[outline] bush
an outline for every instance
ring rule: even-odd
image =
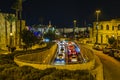
[[[89,72],[88,71],[84,71],[85,70],[81,71],[82,70],[70,71],[70,70],[57,70],[52,73],[50,75],[47,75],[41,78],[41,80],[69,80],[70,79],[70,80],[89,80],[91,78],[91,80],[93,80],[93,76],[89,74]],[[92,77],[92,78],[91,77]]]
[[[69,80],[69,79],[78,80],[89,80],[91,77],[91,80],[94,80],[92,75],[91,74],[90,75],[88,71],[84,71],[78,70],[74,71],[66,70],[58,70],[55,68],[50,68],[43,70],[39,70],[32,67],[27,66],[19,67],[12,65],[13,66],[8,65],[7,64],[5,68],[1,67],[0,75],[0,79],[3,80],[64,80],[68,79]]]
[[[47,75],[39,79],[42,80],[62,80],[57,77],[52,75]]]
[[[48,68],[44,70],[44,74],[47,75],[48,75],[53,72],[56,71],[56,68]]]
[[[30,73],[28,74],[27,74],[23,76],[20,77],[22,77],[21,80],[40,80],[40,74],[38,73]]]
[[[8,55],[1,54],[0,57],[0,63],[1,65],[6,64],[15,64],[14,61],[14,54],[6,54]]]
[[[7,68],[15,67],[15,65],[11,64],[3,64],[5,65],[0,65],[0,72]]]

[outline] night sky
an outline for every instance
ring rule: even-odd
[[[106,20],[114,18],[120,18],[120,5],[119,0],[27,0],[23,2],[23,9],[22,16],[26,21],[27,25],[40,24],[38,23],[47,24],[50,20],[54,26],[55,25],[61,27],[69,27],[73,26],[73,20],[76,19],[77,21],[77,25],[80,26],[84,26],[86,22],[86,24],[90,24],[97,19],[96,18],[95,10],[100,8],[101,12],[99,19],[102,20]],[[0,0],[0,6],[1,12],[11,12],[15,13],[15,11],[10,8],[12,4],[13,4],[15,0]]]

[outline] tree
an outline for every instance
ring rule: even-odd
[[[113,37],[108,38],[108,43],[112,46],[115,42],[116,44],[116,39],[112,36]]]
[[[55,32],[57,32],[53,29],[52,28],[48,29],[48,31],[44,34],[44,38],[46,38],[50,40],[51,41],[57,39],[58,39],[58,34],[57,36]]]
[[[16,25],[15,23],[16,26],[15,31],[16,29],[15,38],[15,45],[17,45],[17,38],[18,34],[17,36],[18,30],[17,28],[18,24],[17,26],[18,17],[18,13],[20,9],[19,8],[19,2],[20,1],[16,0],[15,3],[14,2],[11,8],[16,11]]]
[[[28,46],[29,47],[33,47],[31,46],[38,42],[39,39],[33,34],[34,33],[26,29],[24,29],[21,34],[21,36],[23,43],[26,43],[24,44]]]
[[[27,0],[16,0],[15,3],[12,5],[12,9],[14,9],[16,11],[16,17],[18,19],[19,18],[20,21],[20,29],[19,30],[20,30],[20,35],[19,35],[19,47],[21,45],[21,31],[22,31],[22,3]],[[17,23],[16,23],[16,40],[15,40],[16,41],[15,44],[17,44]],[[19,16],[18,16],[18,13],[19,13]],[[16,21],[17,22],[17,21]]]
[[[8,38],[7,35],[8,37],[7,30],[7,20],[5,19],[5,41],[8,46]],[[4,18],[5,18],[6,18],[7,14],[3,14]]]

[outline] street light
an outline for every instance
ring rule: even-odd
[[[117,38],[116,43],[118,49],[118,26],[114,26],[116,27],[116,40]]]
[[[97,19],[96,26],[97,31],[96,36],[96,43],[98,43],[98,31],[99,19],[99,14],[102,12],[100,10],[96,10]]]
[[[13,47],[13,40],[12,42],[13,33],[10,33],[10,47]]]
[[[77,21],[76,20],[72,21],[74,22],[74,26],[73,31],[74,36],[75,36],[75,32],[76,24]]]

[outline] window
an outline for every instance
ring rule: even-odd
[[[112,30],[114,30],[114,26],[112,26]]]
[[[106,34],[106,38],[109,38],[108,34],[107,36]]]
[[[120,30],[120,23],[118,26],[118,30]]]
[[[101,30],[103,30],[103,25],[101,25]]]
[[[109,25],[106,25],[106,30],[109,30]]]

